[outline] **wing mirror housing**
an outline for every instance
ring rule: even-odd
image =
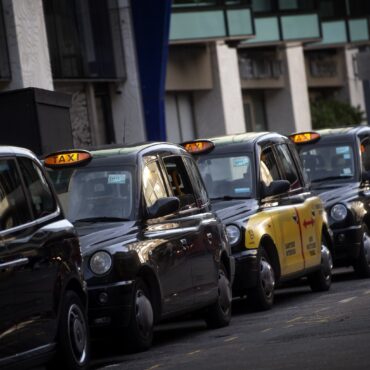
[[[262,182],[261,192],[262,194],[262,198],[273,196],[285,193],[290,190],[290,182],[286,180],[276,180],[271,182],[269,186],[265,186]]]
[[[153,218],[162,217],[176,212],[179,210],[180,202],[178,198],[176,197],[164,197],[166,198],[161,198],[156,201],[153,205],[148,208],[148,214],[149,218]]]

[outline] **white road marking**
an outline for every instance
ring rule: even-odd
[[[272,328],[267,328],[261,331],[262,332],[266,332],[272,330]]]
[[[370,290],[367,290],[362,293],[365,295],[370,294]]]
[[[225,339],[224,342],[228,342],[238,339],[238,337],[232,337]]]
[[[193,355],[201,352],[201,350],[197,350],[192,352],[187,353],[187,355]]]
[[[354,297],[350,297],[339,301],[339,303],[347,303],[357,298],[356,296]]]
[[[301,320],[302,319],[304,318],[302,317],[297,317],[295,318],[287,321],[285,322],[289,323]]]

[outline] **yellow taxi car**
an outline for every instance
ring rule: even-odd
[[[236,268],[233,290],[233,296],[247,296],[255,309],[269,309],[273,305],[275,285],[279,283],[306,276],[313,291],[324,291],[329,289],[331,284],[332,260],[331,254],[332,238],[322,201],[309,191],[297,152],[293,144],[284,136],[273,133],[246,133],[182,143],[186,150],[192,153],[195,157],[212,203],[212,208],[224,223],[235,260]]]

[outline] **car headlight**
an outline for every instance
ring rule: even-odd
[[[226,228],[228,239],[230,246],[234,246],[238,243],[239,243],[241,236],[241,232],[239,228],[235,225],[227,225]]]
[[[333,219],[338,222],[341,221],[342,221],[346,218],[348,211],[346,207],[342,204],[335,204],[331,209],[331,210],[330,214]]]
[[[90,268],[93,273],[97,275],[102,275],[108,272],[110,269],[112,265],[112,259],[110,254],[104,251],[99,251],[95,253],[94,253],[90,259]]]

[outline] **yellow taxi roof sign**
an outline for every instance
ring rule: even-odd
[[[289,136],[289,139],[296,144],[302,144],[311,143],[319,139],[320,139],[320,134],[316,132],[302,132],[300,133],[296,133]]]
[[[187,142],[181,144],[184,148],[184,149],[190,153],[195,154],[202,154],[207,153],[214,149],[214,143],[208,140],[196,140]]]
[[[57,168],[61,167],[74,166],[80,164],[86,163],[92,159],[91,155],[88,151],[84,150],[71,150],[69,151],[64,151],[48,154],[44,159],[44,164],[46,167]]]

